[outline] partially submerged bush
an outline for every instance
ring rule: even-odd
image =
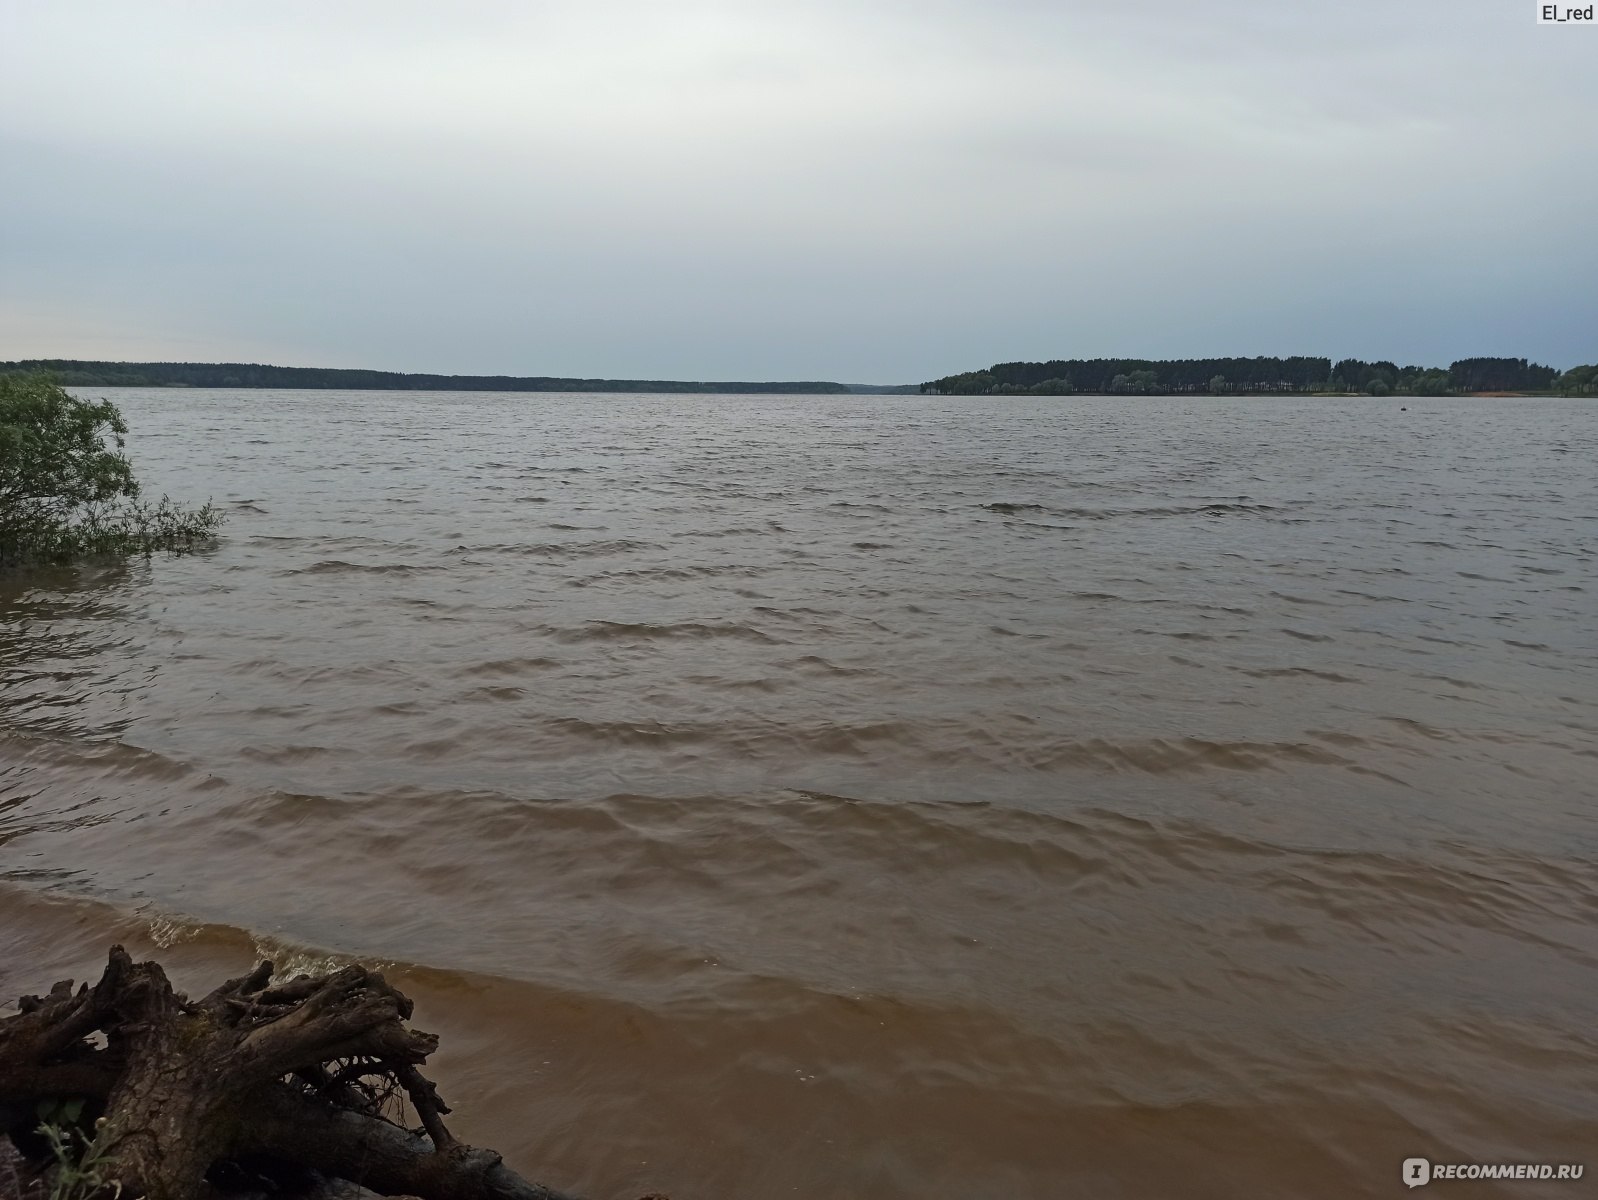
[[[209,540],[225,518],[210,505],[188,510],[163,497],[158,503],[144,502],[123,448],[127,425],[112,402],[77,400],[46,375],[0,376],[0,567],[32,563],[61,563],[84,557],[150,555],[159,550],[180,555]]]

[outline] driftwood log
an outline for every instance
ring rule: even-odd
[[[39,1110],[70,1112],[79,1129],[67,1141],[97,1166],[98,1182],[129,1200],[192,1200],[226,1191],[231,1181],[264,1180],[283,1195],[312,1194],[336,1180],[378,1193],[434,1200],[572,1200],[512,1173],[497,1154],[459,1143],[443,1121],[450,1110],[419,1069],[438,1044],[435,1036],[408,1027],[413,1004],[379,974],[354,965],[324,976],[275,981],[268,962],[193,1002],[174,991],[158,963],[136,962],[118,945],[94,986],[58,982],[46,997],[23,996],[14,1015],[0,1019],[0,1112],[19,1151],[35,1153]],[[418,1127],[409,1129],[400,1119],[407,1102]]]

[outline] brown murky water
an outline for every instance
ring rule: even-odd
[[[1398,1196],[1401,1158],[1589,1162],[1583,1185],[1445,1185],[1453,1196],[1592,1194],[1598,1151],[1598,405],[1549,401],[1123,400],[432,395],[109,391],[133,422],[132,453],[153,485],[231,509],[225,541],[202,557],[0,583],[0,993],[92,972],[112,939],[165,956],[194,987],[256,955],[389,963],[445,1045],[438,1069],[468,1138],[499,1146],[529,1175],[603,1199],[657,1189],[694,1198]]]

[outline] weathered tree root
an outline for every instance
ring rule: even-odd
[[[47,997],[22,997],[17,1014],[0,1020],[0,1112],[25,1115],[19,1126],[36,1125],[38,1103],[81,1101],[87,1153],[104,1161],[105,1183],[131,1200],[195,1200],[211,1191],[207,1182],[241,1161],[347,1181],[378,1193],[434,1200],[572,1200],[515,1175],[494,1152],[466,1147],[451,1135],[443,1119],[450,1110],[418,1068],[436,1048],[437,1037],[407,1027],[413,1004],[379,974],[354,965],[329,975],[274,982],[271,962],[193,1002],[174,992],[159,964],[134,961],[117,945],[95,986],[57,983]],[[393,1115],[401,1098],[409,1103],[420,1129],[408,1130]]]

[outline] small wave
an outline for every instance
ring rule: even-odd
[[[286,576],[340,574],[364,574],[404,576],[447,569],[437,565],[396,563],[376,564],[353,563],[345,560],[322,560],[308,567],[285,570],[279,573]]]
[[[280,980],[289,979],[301,974],[316,975],[332,974],[356,962],[369,969],[381,971],[393,970],[398,964],[392,961],[368,958],[359,959],[346,955],[311,949],[266,934],[254,939],[253,956],[257,961],[269,961],[273,963],[275,976]]]
[[[462,699],[468,702],[481,701],[502,702],[519,700],[528,696],[526,689],[508,686],[484,686],[465,693]]]
[[[272,765],[297,765],[321,759],[340,757],[342,752],[331,747],[316,745],[281,744],[262,746],[249,745],[241,747],[237,752],[240,757],[248,761]]]
[[[566,559],[627,554],[641,550],[662,549],[657,544],[643,541],[623,538],[575,542],[537,543],[503,543],[457,546],[451,553],[481,555],[493,554]],[[579,527],[566,526],[559,528],[574,529]]]
[[[485,661],[459,669],[456,674],[468,677],[513,677],[562,667],[564,663],[558,659],[543,656]]]
[[[1097,521],[1125,518],[1155,518],[1197,516],[1262,515],[1281,511],[1275,506],[1266,504],[1220,503],[1197,505],[1168,505],[1137,507],[1099,507],[1095,508],[1046,506],[1039,504],[983,504],[981,507],[1009,514],[1032,510],[1067,519]]]
[[[778,665],[794,669],[844,677],[878,675],[879,671],[873,668],[842,666],[816,655],[805,655],[790,662]]]
[[[1356,678],[1331,671],[1296,666],[1277,668],[1241,669],[1242,673],[1255,678],[1313,678],[1335,683],[1356,683],[1360,681]]]
[[[769,532],[767,528],[742,526],[721,529],[693,530],[672,534],[675,538],[717,539],[729,537],[750,536],[763,536]]]
[[[0,749],[16,751],[16,761],[53,762],[80,768],[91,768],[104,775],[133,783],[166,784],[193,780],[197,773],[194,766],[182,758],[117,738],[84,739],[70,733],[33,733],[16,730],[0,730]]]
[[[146,929],[147,935],[156,946],[162,949],[169,949],[175,945],[196,939],[203,931],[203,926],[198,923],[158,915],[149,919]]]
[[[554,640],[566,643],[627,640],[636,641],[731,639],[768,644],[781,644],[783,640],[746,624],[715,624],[703,622],[681,622],[666,624],[608,621],[591,621],[582,626],[554,629],[550,635]]]
[[[608,746],[627,746],[696,745],[703,744],[725,736],[724,731],[705,726],[652,720],[630,721],[593,721],[576,718],[556,718],[546,722],[549,728],[567,736]]]
[[[1335,607],[1332,603],[1324,600],[1296,595],[1279,591],[1273,591],[1268,593],[1274,598],[1296,605],[1322,607]]]
[[[1043,511],[1043,506],[1035,503],[1001,502],[984,503],[979,507],[1006,515],[1013,515],[1025,511]]]
[[[570,579],[566,585],[572,587],[588,587],[607,582],[660,581],[673,582],[732,576],[741,577],[754,577],[764,573],[763,568],[740,564],[725,564],[716,566],[683,566],[640,568],[607,572]]]
[[[1178,739],[1115,740],[1100,738],[1057,743],[1029,752],[1026,756],[1033,768],[1046,770],[1064,767],[1084,767],[1115,772],[1128,770],[1155,775],[1187,774],[1205,770],[1255,771],[1278,770],[1296,764],[1346,766],[1350,760],[1306,742],[1270,742],[1228,741],[1189,737]]]

